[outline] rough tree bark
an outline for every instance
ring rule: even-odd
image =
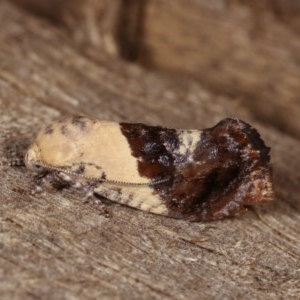
[[[271,146],[276,198],[273,205],[254,208],[247,214],[240,217],[208,223],[193,223],[148,214],[106,201],[101,204],[83,202],[84,193],[74,189],[59,190],[54,188],[35,195],[30,194],[35,183],[31,173],[23,167],[0,166],[0,289],[1,299],[208,299],[297,299],[300,292],[300,256],[299,223],[300,217],[299,184],[300,142],[269,125],[255,121],[248,109],[238,101],[211,92],[193,80],[146,71],[136,66],[95,50],[84,54],[66,33],[46,22],[26,14],[7,2],[0,1],[0,157],[3,162],[22,155],[40,127],[62,115],[80,113],[103,119],[128,121],[188,128],[201,128],[211,126],[225,116],[236,115],[258,128],[267,144]]]

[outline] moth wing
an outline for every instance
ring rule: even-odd
[[[161,215],[167,215],[168,211],[166,206],[163,201],[159,196],[159,195],[154,193],[153,189],[149,186],[145,185],[141,186],[116,186],[115,184],[103,183],[94,189],[94,193],[98,195],[102,196],[112,201],[125,205],[129,206],[148,212]]]

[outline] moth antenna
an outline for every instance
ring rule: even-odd
[[[17,159],[7,160],[0,161],[0,166],[25,166],[24,160],[19,158],[15,158]]]
[[[123,185],[142,186],[151,186],[159,184],[166,182],[170,180],[170,178],[163,179],[155,181],[148,183],[137,183],[122,181],[106,179],[98,178],[90,176],[79,174],[72,171],[67,170],[63,168],[51,166],[52,165],[45,164],[41,162],[37,162],[34,166],[38,166],[55,171],[64,173],[72,176],[79,177],[89,180],[96,180],[102,182],[110,183],[112,184]]]
[[[11,161],[10,160],[10,165],[13,166],[25,166],[25,164],[24,159],[15,159]]]

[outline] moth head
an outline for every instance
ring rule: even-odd
[[[39,132],[35,140],[31,145],[27,151],[25,158],[25,164],[28,169],[35,171],[42,171],[46,166],[50,166],[58,168],[64,166],[68,166],[77,161],[79,154],[77,150],[77,145],[74,141],[76,136],[72,135],[71,137],[66,135],[62,134],[60,128],[61,124],[56,123],[52,125],[50,133],[44,129]]]
[[[41,171],[42,169],[41,165],[38,163],[41,161],[40,152],[38,145],[35,143],[33,143],[29,148],[25,155],[25,164],[27,168],[32,170],[35,171]]]

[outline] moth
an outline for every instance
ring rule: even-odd
[[[60,180],[66,180],[85,188],[91,189],[94,193],[119,203],[151,213],[194,221],[214,220],[242,213],[251,205],[272,200],[273,196],[269,150],[265,145],[258,132],[248,124],[236,118],[225,118],[212,128],[200,130],[187,130],[166,128],[141,124],[121,123],[93,120],[83,116],[73,116],[54,123],[41,130],[27,152],[25,158],[27,168],[38,172],[42,170],[59,175]]]

